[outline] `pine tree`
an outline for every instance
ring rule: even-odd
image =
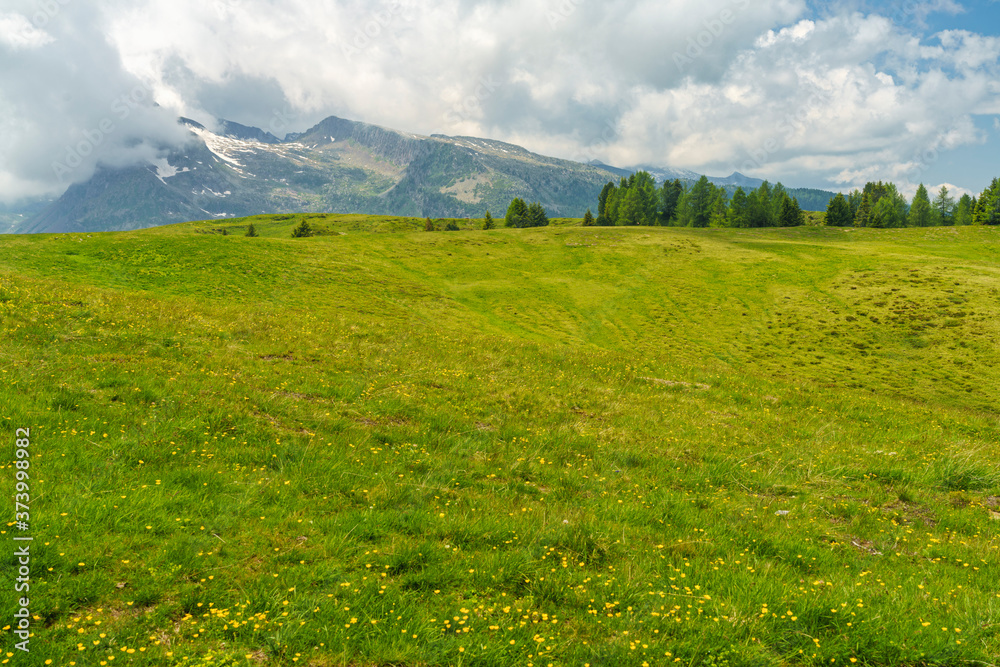
[[[974,208],[974,204],[975,200],[967,193],[960,198],[955,210],[954,223],[957,226],[961,225],[964,226],[972,224],[972,216]]]
[[[447,223],[444,229],[446,231],[459,231],[460,228],[456,221],[452,220]]]
[[[303,219],[292,231],[292,238],[304,238],[313,236],[313,231],[307,220]]]
[[[903,218],[891,197],[882,197],[874,207],[870,216],[868,226],[876,228],[893,228],[902,226]]]
[[[607,212],[608,200],[616,188],[614,182],[608,182],[604,187],[601,192],[598,199],[598,214],[596,224],[599,226],[608,226]]]
[[[859,211],[862,199],[862,194],[856,187],[847,197],[847,199],[851,212],[852,225],[856,225],[856,217]]]
[[[483,226],[483,230],[490,230],[495,229],[496,225],[494,220],[489,210],[487,210],[485,214]]]
[[[954,198],[950,196],[947,186],[942,185],[938,195],[934,200],[933,205],[935,223],[939,225],[952,225],[955,205]]]
[[[779,182],[773,186],[771,194],[771,212],[770,216],[773,221],[775,226],[787,226],[781,221],[782,214],[785,204],[785,199],[788,195],[783,185]]]
[[[727,226],[727,211],[728,209],[726,195],[724,188],[720,187],[716,189],[715,197],[710,209],[710,220],[709,225],[712,227],[723,227]]]
[[[661,224],[665,225],[669,225],[676,216],[679,204],[684,192],[684,187],[678,178],[673,181],[664,183],[661,190],[660,197],[660,216]]]
[[[437,231],[434,224],[430,217],[427,217],[425,221],[424,230],[430,232]]]
[[[711,208],[715,198],[715,186],[709,182],[706,176],[702,175],[692,189],[684,195],[680,207],[680,218],[683,225],[694,227],[708,227],[711,216]]]
[[[932,225],[932,211],[929,196],[926,188],[922,182],[919,186],[912,202],[908,216],[908,225],[915,227],[926,227]]]
[[[861,195],[860,204],[854,219],[854,226],[859,227],[865,227],[869,226],[873,207],[871,200],[871,196],[866,185],[866,189]]]
[[[525,218],[524,226],[529,227],[540,227],[549,225],[549,221],[545,210],[539,202],[533,202],[528,208]]]
[[[248,237],[259,237],[254,225],[251,222],[248,227],[245,236]]]
[[[804,225],[804,215],[798,203],[797,199],[791,197],[782,189],[781,193],[782,199],[782,203],[779,215],[779,226],[784,227],[794,227]]]
[[[625,193],[618,212],[618,225],[634,226],[643,224],[641,193],[639,188],[635,187],[629,187]]]
[[[989,225],[1000,225],[1000,179],[994,178],[990,186],[980,195],[976,215],[976,224]]]
[[[751,228],[759,228],[767,225],[767,214],[763,206],[760,201],[759,192],[756,190],[752,190],[747,194],[746,205],[746,227]]]
[[[748,217],[748,201],[746,193],[741,186],[737,188],[731,199],[727,216],[728,218],[728,224],[730,227],[743,228],[749,226]]]
[[[526,220],[528,213],[528,207],[522,198],[514,198],[509,206],[505,218],[505,226],[518,228],[526,226]]]
[[[640,225],[649,226],[657,224],[657,218],[659,199],[656,189],[655,180],[647,171],[639,171],[634,174],[629,189],[635,193],[634,197],[636,205],[636,224]]]
[[[595,226],[595,221],[594,217],[589,208],[588,208],[584,216],[583,221],[583,227]]]
[[[890,182],[885,185],[884,196],[889,199],[890,203],[894,210],[889,219],[892,227],[905,227],[909,208],[905,197],[898,190],[895,184]]]
[[[842,193],[838,193],[829,203],[827,207],[827,215],[826,222],[827,226],[846,227],[853,225],[853,217],[849,202]]]

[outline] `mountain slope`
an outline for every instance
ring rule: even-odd
[[[541,202],[553,217],[579,217],[596,203],[601,187],[637,170],[612,167],[599,163],[585,164],[542,156],[510,143],[472,137],[422,136],[331,116],[303,133],[290,135],[283,141],[263,130],[221,120],[216,132],[190,119],[181,119],[191,132],[188,144],[156,162],[123,169],[101,169],[86,183],[74,185],[59,199],[15,228],[22,233],[124,231],[185,221],[275,213],[322,212],[462,218],[482,216],[487,209],[500,216],[514,197]],[[679,178],[692,184],[700,175],[686,170],[644,167],[659,180]],[[762,181],[736,174],[711,180],[733,192],[737,185],[756,188]],[[819,193],[799,200],[805,210],[823,210],[832,193]]]
[[[125,169],[101,169],[90,181],[71,187],[60,199],[18,228],[22,232],[121,231],[191,220],[232,217],[275,212],[325,211],[448,217],[480,216],[488,209],[501,215],[513,196],[541,202],[554,216],[579,216],[594,203],[603,184],[617,176],[601,168],[537,155],[515,145],[469,137],[421,136],[332,117],[285,142],[258,129],[223,121],[217,133],[189,119],[181,119],[191,131],[190,143],[158,162]]]

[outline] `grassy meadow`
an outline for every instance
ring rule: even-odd
[[[422,232],[423,220],[360,216],[311,216],[320,237],[290,239],[297,215],[252,218],[260,238],[243,237],[248,220],[180,224],[130,233],[0,236],[0,422],[10,446],[0,471],[10,502],[3,540],[12,545],[15,428],[31,428],[31,654],[17,651],[10,626],[17,604],[13,548],[4,555],[0,665],[417,667],[429,665],[559,667],[851,665],[997,665],[1000,661],[1000,228],[698,230],[671,228],[585,228],[568,219],[540,229],[482,231],[465,219],[459,232]]]

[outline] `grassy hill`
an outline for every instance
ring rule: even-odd
[[[31,428],[31,525],[26,534],[8,522],[3,537],[31,534],[32,653],[21,654],[8,627],[0,650],[17,665],[435,665],[986,665],[1000,656],[1000,476],[996,462],[1000,423],[1000,275],[995,228],[699,230],[664,228],[582,228],[567,220],[546,229],[488,231],[421,232],[421,219],[314,216],[322,237],[290,239],[300,215],[253,218],[261,238],[244,238],[245,220],[182,224],[137,232],[0,237],[1,419],[10,442],[17,428]],[[15,557],[7,555],[1,607],[6,623],[15,617]],[[13,453],[3,483],[14,489]]]

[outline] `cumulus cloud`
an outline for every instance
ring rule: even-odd
[[[52,41],[52,37],[42,30],[33,25],[26,17],[16,13],[9,12],[0,14],[0,45],[12,50],[36,48]]]
[[[60,14],[39,24],[27,6],[0,16],[14,27],[0,43],[0,58],[17,66],[0,68],[3,150],[15,135],[15,151],[0,156],[0,199],[15,191],[58,189],[51,165],[108,117],[117,129],[70,178],[83,179],[100,159],[114,164],[155,154],[163,145],[179,142],[175,117],[182,114],[210,124],[217,116],[262,127],[280,136],[333,114],[415,132],[478,135],[511,141],[545,154],[624,165],[670,165],[716,174],[738,170],[774,180],[852,185],[869,178],[919,179],[947,151],[984,140],[974,116],[1000,114],[999,39],[969,31],[951,30],[932,35],[915,27],[935,12],[960,13],[963,8],[951,0],[905,1],[889,6],[846,0],[812,11],[805,0],[617,0],[446,0],[434,4],[408,0],[97,0],[86,4],[57,0]],[[120,122],[110,106],[138,86],[161,106],[139,105]]]
[[[810,173],[846,187],[875,178],[916,181],[948,150],[984,140],[970,114],[988,112],[996,102],[996,54],[981,61],[991,65],[949,74],[942,68],[967,62],[968,35],[942,35],[930,56],[912,36],[881,16],[854,14],[816,22],[809,20],[762,35],[754,48],[741,53],[717,85],[690,81],[670,89],[647,93],[625,117],[621,140],[612,149],[616,163],[659,161],[720,174],[736,170],[775,179]],[[902,61],[902,65],[889,67],[887,57]]]
[[[7,16],[8,22],[22,27],[17,36],[0,43],[0,201],[13,202],[29,197],[58,194],[72,183],[87,179],[100,164],[123,166],[154,158],[167,147],[184,141],[187,136],[170,110],[154,107],[151,92],[141,81],[123,69],[118,51],[106,41],[100,15],[75,4],[60,5],[54,2],[52,12],[39,13],[32,3],[23,3]]]

